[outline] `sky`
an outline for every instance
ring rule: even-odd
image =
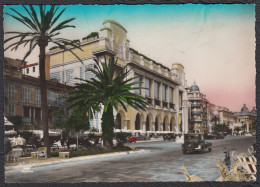
[[[227,107],[232,111],[239,111],[245,103],[250,111],[255,105],[255,76],[256,72],[255,67],[255,8],[254,4],[206,5],[185,4],[183,5],[71,5],[61,6],[60,10],[66,6],[66,12],[61,16],[61,20],[67,19],[73,17],[77,19],[70,23],[77,27],[62,30],[60,37],[75,39],[81,39],[90,33],[98,31],[102,26],[105,19],[114,19],[127,29],[127,36],[130,41],[130,46],[141,53],[170,68],[172,63],[178,62],[184,65],[186,77],[189,87],[195,81],[210,102],[216,105]],[[27,31],[26,27],[9,16],[4,13],[4,31]],[[16,51],[6,50],[5,56],[13,58],[18,58],[22,59],[26,52],[26,48],[21,48]],[[20,5],[7,5],[3,8],[5,13],[11,13],[10,8],[14,8],[26,16],[27,14]],[[26,59],[30,63],[38,62],[39,49],[37,49]],[[11,35],[5,35],[6,40]],[[48,49],[54,45],[49,44]]]

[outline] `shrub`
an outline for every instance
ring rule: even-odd
[[[96,136],[95,135],[94,133],[89,133],[88,136],[88,138],[92,138]]]
[[[115,132],[116,139],[119,144],[122,144],[127,142],[127,138],[131,136],[131,133],[125,132],[117,132],[116,134]]]
[[[99,37],[99,33],[97,32],[92,32],[87,36],[82,38],[82,40],[88,39],[94,37]]]
[[[28,131],[21,131],[17,133],[19,134],[17,135],[19,135],[27,141],[30,141],[28,140],[32,137],[33,133]]]
[[[51,157],[59,157],[59,152],[51,152]]]

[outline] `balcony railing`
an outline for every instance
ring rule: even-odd
[[[175,109],[175,107],[173,103],[170,103],[170,107],[171,109]]]
[[[201,115],[201,111],[191,111],[191,114],[194,115]]]
[[[154,99],[154,104],[158,106],[161,106],[161,104],[160,100],[156,99]]]
[[[23,125],[24,124],[28,124],[32,123],[32,119],[29,117],[23,117],[22,120]]]
[[[196,108],[200,108],[201,104],[191,104],[191,107]]]
[[[163,102],[163,107],[168,108],[168,102],[164,101]]]
[[[152,98],[146,97],[148,103],[152,105]]]

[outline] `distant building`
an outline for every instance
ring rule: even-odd
[[[115,56],[118,60],[117,73],[121,72],[123,66],[127,65],[132,70],[128,78],[135,77],[143,83],[139,85],[140,89],[134,92],[146,97],[151,105],[146,111],[139,111],[127,106],[127,113],[120,105],[118,111],[114,111],[114,117],[116,125],[115,129],[122,130],[128,130],[134,132],[164,132],[168,131],[175,132],[188,132],[188,112],[186,84],[184,69],[183,65],[174,62],[171,69],[149,58],[135,50],[130,48],[130,42],[127,37],[127,30],[120,24],[113,20],[105,20],[103,24],[104,26],[100,29],[99,36],[83,38],[80,44],[83,51],[72,49],[82,60],[83,64],[74,56],[70,52],[57,48],[52,48],[47,56],[49,60],[46,64],[50,66],[50,78],[55,78],[61,83],[65,83],[69,86],[81,81],[74,78],[89,79],[95,76],[90,72],[86,72],[86,68],[95,68],[94,57],[102,60],[107,57]],[[101,113],[96,113],[90,122],[90,126],[101,130]],[[146,86],[147,90],[141,88]]]
[[[234,117],[234,113],[231,111],[229,111],[229,109],[225,107],[220,107],[219,105],[218,110],[220,119],[220,123],[224,123],[229,126],[230,130],[231,128],[232,130],[233,124],[235,121]]]
[[[41,98],[40,89],[41,85],[40,83],[40,79],[22,74],[19,67],[21,66],[21,60],[17,60],[5,57],[4,60],[4,90],[6,101],[4,107],[4,115],[8,117],[9,116],[22,116],[22,123],[23,127],[33,128],[33,125],[40,124],[42,119],[41,110]],[[72,87],[57,82],[57,80],[52,79],[47,81],[47,93],[49,109],[49,119],[43,119],[46,120],[51,120],[52,112],[60,105],[61,99],[61,95],[65,94]]]
[[[240,112],[235,112],[234,115],[236,118],[236,125],[234,126],[238,126],[242,128],[242,131],[244,127],[247,132],[251,132],[252,130],[253,124],[255,121],[257,116],[257,112],[255,106],[250,112],[249,110],[246,106],[246,104],[244,104],[243,107],[242,107]]]
[[[188,95],[188,100],[191,106],[190,115],[189,132],[199,133],[203,133],[208,130],[208,106],[207,106],[209,102],[206,98],[206,95],[200,92],[200,90],[197,84],[194,82],[192,86],[189,88]]]
[[[34,63],[32,64],[28,64],[20,67],[20,69],[22,72],[22,74],[38,78],[39,76],[39,63]]]
[[[207,118],[208,130],[211,134],[212,132],[212,127],[214,124],[215,123],[210,120],[212,120],[214,116],[219,116],[218,106],[214,105],[216,104],[208,103],[208,109]]]

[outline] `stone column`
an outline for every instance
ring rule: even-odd
[[[170,131],[170,123],[167,124],[168,131]]]
[[[127,130],[127,120],[123,120],[123,124],[121,125],[123,125],[123,129],[126,130]]]
[[[143,121],[142,126],[143,126],[142,130],[146,131],[146,121]]]
[[[178,117],[179,113],[177,112],[175,115],[175,125],[176,123],[175,128],[175,132],[178,133],[179,133],[179,128]]]
[[[159,96],[160,105],[162,108],[162,83],[158,82]]]
[[[127,78],[129,79],[134,77],[134,70],[132,68],[129,72],[129,74]],[[134,93],[134,90],[131,90],[132,93]],[[130,81],[132,82],[136,81],[134,80]],[[136,86],[136,85],[135,84],[135,86]]]
[[[162,131],[163,131],[163,123],[160,123],[160,127],[159,130]]]
[[[165,98],[166,96],[167,108],[169,108],[169,86],[166,85],[166,94]]]
[[[155,122],[152,122],[152,127],[151,131],[155,131]]]

